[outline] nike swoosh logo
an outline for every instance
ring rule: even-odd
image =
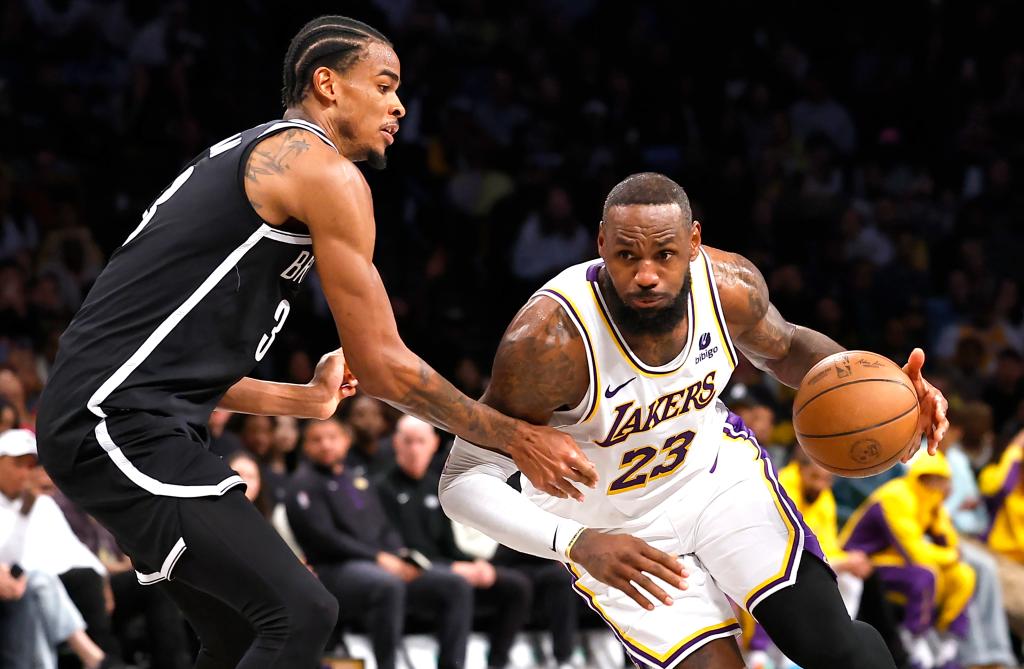
[[[623,388],[637,378],[632,376],[632,378],[623,383],[615,388],[616,389],[611,389],[610,385],[606,388],[605,395],[606,398],[611,398],[619,392]]]

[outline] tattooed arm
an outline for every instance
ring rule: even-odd
[[[717,284],[730,333],[737,346],[755,366],[771,373],[782,382],[796,388],[808,370],[821,359],[846,349],[821,333],[786,321],[768,299],[768,290],[762,275],[750,261],[739,255],[705,247],[712,258]],[[925,355],[921,349],[915,347],[903,369],[914,385],[921,408],[918,429],[928,440],[928,452],[934,455],[948,427],[946,415],[948,403],[941,393],[922,376]],[[920,447],[918,438],[901,460],[906,463]]]
[[[516,462],[543,462],[546,467],[534,470],[533,484],[555,495],[579,494],[565,479],[577,480],[591,485],[597,480],[593,468],[570,437],[550,428],[532,425],[509,417],[466,397],[405,346],[399,335],[388,295],[372,260],[375,241],[375,227],[370,189],[358,168],[305,130],[288,130],[263,141],[253,150],[246,168],[245,192],[262,218],[274,226],[293,219],[304,223],[311,232],[318,271],[344,347],[347,362],[365,392],[468,440],[511,455]]]
[[[513,469],[490,453],[457,439],[445,466],[439,488],[439,497],[446,513],[455,520],[475,528],[517,550],[547,558],[570,560],[581,565],[594,577],[621,590],[649,611],[654,606],[640,590],[644,590],[666,605],[673,603],[671,597],[647,575],[652,575],[683,589],[685,573],[677,558],[661,552],[633,536],[601,533],[541,509],[505,484]],[[563,309],[551,298],[537,297],[519,312],[501,340],[494,363],[490,385],[481,401],[505,413],[536,423],[546,423],[555,411],[576,407],[586,396],[590,380],[582,337]],[[546,464],[525,460],[515,462],[532,481],[531,469]]]
[[[711,257],[717,285],[729,331],[734,343],[755,366],[768,372],[790,387],[797,387],[805,374],[816,363],[827,356],[845,349],[822,333],[787,322],[769,300],[768,288],[760,271],[748,260],[740,255],[705,247]]]

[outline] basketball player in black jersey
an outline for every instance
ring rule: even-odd
[[[229,137],[196,157],[143,214],[141,222],[112,257],[65,334],[38,413],[40,459],[56,483],[72,499],[110,529],[133,560],[141,582],[168,590],[203,640],[197,667],[205,669],[233,667],[302,669],[315,666],[336,617],[337,604],[242,495],[243,481],[208,449],[208,414],[217,406],[239,412],[325,418],[360,380],[362,390],[472,442],[509,453],[533,484],[554,495],[580,497],[570,481],[595,484],[595,470],[567,435],[510,418],[467,398],[404,346],[397,332],[388,297],[372,261],[375,233],[370,191],[354,161],[382,167],[404,111],[397,94],[401,65],[387,38],[363,23],[328,15],[310,22],[292,40],[284,64],[284,117]],[[286,324],[292,297],[315,260],[345,351],[325,355],[309,385],[288,385],[246,378]]]

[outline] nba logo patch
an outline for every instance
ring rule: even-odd
[[[699,350],[704,351],[710,344],[711,339],[710,334],[706,332],[701,334],[699,338]]]

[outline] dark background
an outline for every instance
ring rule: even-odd
[[[593,256],[602,200],[611,186],[635,170],[663,171],[688,189],[707,244],[746,254],[761,268],[783,316],[827,333],[848,347],[874,349],[902,363],[915,344],[929,352],[929,372],[955,405],[980,399],[993,409],[995,434],[1008,435],[1024,424],[1021,362],[1024,108],[1024,7],[1015,2],[765,3],[539,1],[491,4],[482,0],[347,2],[68,0],[0,0],[0,363],[15,371],[29,412],[46,376],[59,334],[108,256],[137,224],[143,211],[193,155],[230,134],[280,116],[281,63],[288,41],[304,22],[322,13],[341,13],[367,21],[390,36],[403,63],[400,95],[409,111],[385,172],[366,171],[374,193],[378,228],[377,260],[408,344],[469,393],[480,394],[500,332],[529,294],[565,266]],[[314,287],[293,310],[284,334],[257,372],[264,377],[306,382],[318,356],[338,343],[325,305]],[[747,367],[737,377],[745,384],[765,383]]]

